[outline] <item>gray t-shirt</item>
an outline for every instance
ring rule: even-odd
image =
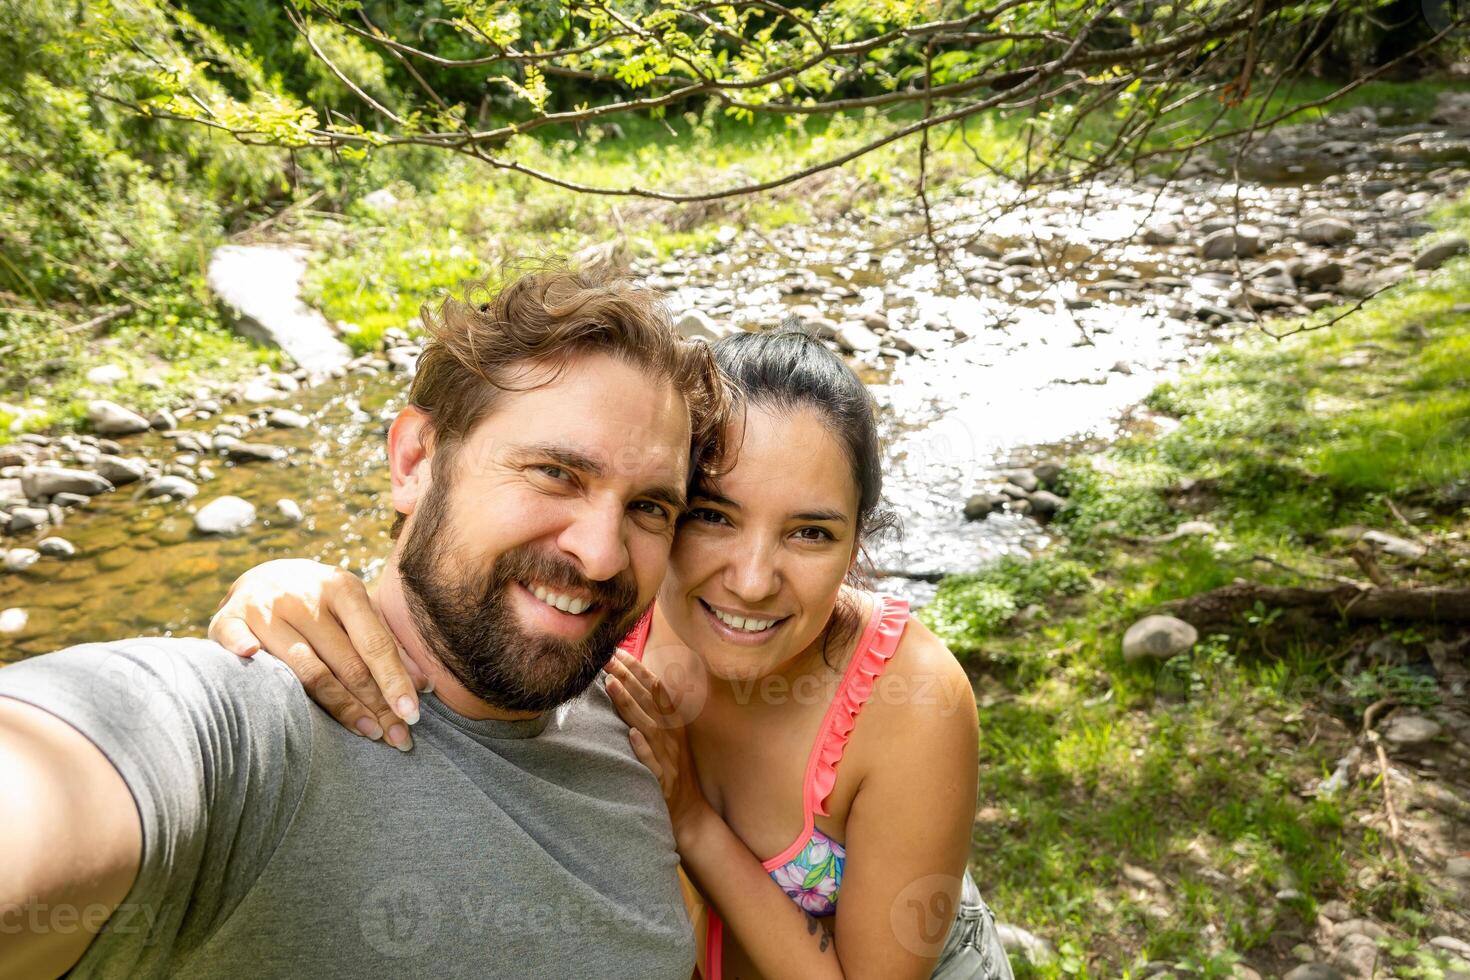
[[[209,641],[181,639],[137,639],[76,647],[0,668],[0,694],[45,709],[79,730],[105,753],[132,791],[142,820],[143,852],[136,884],[71,974],[75,977],[368,977],[372,976],[689,978],[695,956],[679,888],[673,838],[657,782],[635,758],[601,681],[567,705],[528,722],[470,721],[427,694],[410,754],[350,734],[310,701],[289,669],[265,653],[244,661]]]

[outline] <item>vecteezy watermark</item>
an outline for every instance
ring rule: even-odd
[[[151,932],[161,912],[161,908],[153,904],[125,902],[115,907],[102,903],[47,903],[34,896],[22,904],[0,904],[0,936],[31,935],[68,935],[80,932],[95,934],[106,924],[110,933],[119,935]]]
[[[890,907],[890,926],[899,945],[916,956],[933,957],[941,953],[956,916],[959,895],[963,885],[962,879],[946,874],[932,874],[917,879],[901,890]]]
[[[364,940],[381,955],[392,958],[414,958],[429,951],[440,936],[477,936],[477,941],[505,950],[521,945],[545,947],[545,937],[560,937],[584,946],[612,946],[620,939],[619,926],[595,900],[584,900],[568,895],[517,898],[501,889],[479,887],[464,890],[436,883],[427,874],[412,873],[385,878],[368,892],[359,910],[359,927]],[[642,925],[658,924],[674,937],[687,929],[688,919],[682,900],[666,907],[644,906],[637,911]]]

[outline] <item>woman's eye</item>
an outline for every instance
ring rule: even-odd
[[[826,541],[835,540],[834,536],[828,531],[820,527],[811,526],[797,529],[796,536],[802,540],[811,541]]]
[[[697,508],[692,508],[687,512],[689,518],[703,523],[714,524],[720,524],[725,523],[724,515],[708,508]]]

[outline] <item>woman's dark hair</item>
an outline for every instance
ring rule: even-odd
[[[729,380],[734,403],[732,415],[742,412],[746,406],[755,405],[782,415],[805,408],[816,412],[845,451],[859,495],[856,529],[860,560],[848,576],[849,585],[865,585],[868,557],[864,546],[877,534],[898,528],[897,517],[882,507],[882,454],[877,430],[876,407],[867,388],[842,358],[805,330],[788,323],[769,333],[741,332],[727,336],[713,345],[716,364]],[[860,624],[860,611],[840,599],[824,641],[824,658],[827,644],[850,636]]]

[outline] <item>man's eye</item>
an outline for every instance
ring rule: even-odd
[[[559,481],[571,480],[571,476],[570,472],[559,466],[547,464],[536,467],[537,470],[551,479]]]
[[[635,501],[631,506],[639,513],[654,517],[661,519],[666,519],[670,516],[667,508],[660,504],[650,501]]]

